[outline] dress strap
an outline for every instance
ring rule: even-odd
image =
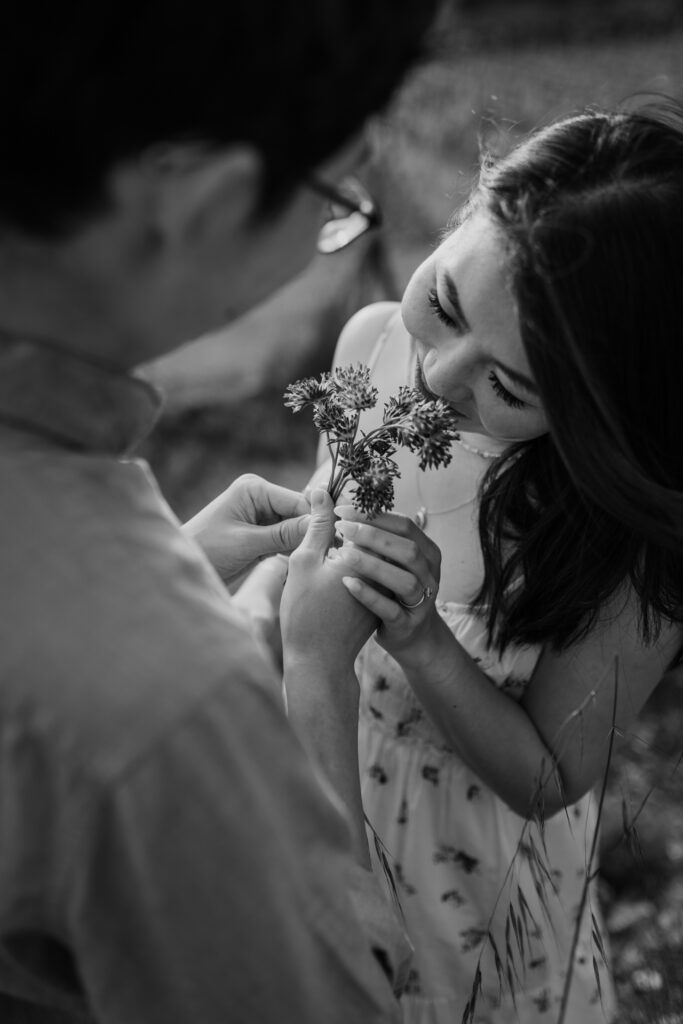
[[[380,332],[367,362],[368,368],[373,371],[381,355],[387,340],[396,322],[400,317],[400,305],[396,310],[392,310],[385,322]]]

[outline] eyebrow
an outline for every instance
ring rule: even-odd
[[[463,312],[458,291],[454,281],[449,277],[444,275],[442,279],[443,287],[450,304],[460,325],[468,331],[472,329]]]

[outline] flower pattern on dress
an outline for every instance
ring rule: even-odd
[[[435,786],[439,784],[439,768],[432,765],[423,765],[421,772],[423,778]]]
[[[463,953],[468,953],[480,946],[487,935],[487,929],[482,928],[471,927],[460,931],[460,935],[462,940],[461,949]]]
[[[381,785],[385,785],[388,780],[388,776],[380,764],[372,764],[367,771],[368,776],[376,781]]]
[[[500,690],[515,699],[519,699],[525,692],[530,682],[529,678],[524,678],[511,674],[504,679],[502,683],[498,684]]]
[[[460,892],[456,889],[445,891],[441,897],[441,902],[445,903],[449,903],[457,907],[462,907],[467,902]]]
[[[458,850],[453,846],[446,844],[441,844],[432,856],[435,864],[446,863],[453,863],[461,867],[466,874],[470,874],[475,871],[480,861],[462,850]]]
[[[551,993],[549,989],[543,989],[537,996],[533,997],[533,1001],[539,1012],[544,1013],[548,1012],[550,1010],[551,998]]]
[[[422,720],[423,716],[423,711],[417,706],[411,708],[408,715],[396,724],[396,733],[397,737],[404,737],[411,731],[411,727]]]
[[[370,745],[364,760],[364,797],[387,850],[395,850],[396,862],[389,856],[394,889],[399,894],[409,936],[418,949],[421,936],[421,916],[429,906],[441,934],[450,934],[453,961],[460,969],[486,951],[488,930],[486,910],[492,869],[490,847],[478,847],[479,838],[463,828],[463,817],[488,821],[493,799],[485,783],[461,764],[431,719],[425,714],[394,660],[373,640],[361,656],[358,672],[362,687],[361,718]],[[545,940],[549,938],[532,877],[520,882],[532,908],[524,936],[532,945],[524,950],[517,996],[535,1024],[551,1020],[562,982],[556,959],[546,954]],[[523,671],[498,672],[494,656],[488,653],[479,660],[481,668],[497,686],[508,680],[507,697],[519,700],[519,689],[530,676],[527,652]],[[547,879],[548,891],[562,887],[561,920],[570,918],[576,863],[570,860],[564,872],[551,861]],[[418,996],[410,1011],[421,1024],[421,1002],[432,1008],[433,976],[429,946],[423,960],[418,959],[419,983],[411,995]],[[588,819],[585,807],[570,810],[573,833],[578,834]],[[591,986],[583,985],[581,1000],[587,1014],[595,980],[591,978]],[[459,809],[457,821],[442,817],[444,802]],[[524,873],[535,852],[528,847],[519,861]],[[438,982],[439,990],[449,976],[449,962],[445,958]],[[430,1024],[450,1022],[445,1016],[448,1001]],[[533,998],[545,1005],[544,989],[548,989],[549,1010],[536,1008]],[[453,1019],[459,1020],[463,1013],[458,994],[452,996],[454,1007],[461,1006]],[[544,844],[533,829],[531,835],[539,852]],[[421,835],[422,853],[416,857],[415,845]],[[502,1021],[510,1023],[501,1005]],[[578,1024],[578,1018],[570,1017],[567,1024]],[[597,1023],[590,1015],[579,1019]],[[605,990],[609,994],[609,979],[605,978]],[[552,821],[546,823],[546,831],[553,829]],[[411,935],[414,912],[416,932]],[[496,986],[495,974],[487,980]],[[425,837],[433,840],[425,849]],[[585,964],[576,969],[585,973]],[[430,817],[438,809],[438,818]]]

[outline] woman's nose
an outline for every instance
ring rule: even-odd
[[[448,379],[449,389],[455,402],[457,396],[461,399],[467,397],[471,394],[478,369],[478,361],[476,355],[467,339],[447,338],[432,339],[433,350],[425,357],[424,366],[427,371],[431,370]]]

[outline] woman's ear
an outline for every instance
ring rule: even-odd
[[[259,152],[249,145],[239,144],[220,149],[189,143],[170,143],[155,146],[146,151],[135,164],[128,164],[120,167],[112,182],[115,198],[126,207],[136,206],[159,242],[172,247],[180,243],[193,242],[204,236],[241,232],[259,208],[263,177],[263,165]]]

